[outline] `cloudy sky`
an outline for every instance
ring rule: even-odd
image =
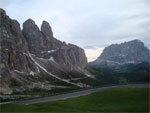
[[[88,61],[92,61],[96,59],[100,54],[103,50],[103,48],[113,43],[119,43],[135,39],[140,39],[145,43],[147,47],[150,47],[149,43],[150,43],[150,4],[150,0],[0,0],[0,7],[6,10],[7,13],[11,18],[16,19],[21,23],[21,27],[23,22],[29,18],[33,19],[39,27],[44,19],[45,20],[48,21],[52,27],[55,37],[60,40],[65,41],[68,43],[72,43],[84,48],[85,51],[88,58]]]

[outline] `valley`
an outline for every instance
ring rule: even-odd
[[[28,15],[31,11],[26,12],[23,16],[26,15],[26,18],[21,18],[21,12],[15,13],[18,16],[13,20],[14,15],[9,13],[12,12],[6,8],[0,8],[0,112],[4,113],[15,112],[92,112],[149,112],[150,74],[150,50],[148,46],[148,41],[145,41],[149,35],[135,35],[136,32],[129,33],[127,26],[118,28],[110,22],[106,23],[104,22],[110,20],[109,16],[106,20],[103,16],[101,24],[101,19],[95,20],[98,17],[94,18],[95,12],[76,16],[73,11],[72,16],[71,16],[65,17],[63,11],[55,11],[51,13],[47,10],[41,13],[40,15],[44,14],[44,16],[36,16]],[[98,23],[90,25],[91,19]],[[91,18],[86,24],[87,19],[86,18],[92,14]],[[107,25],[108,34],[104,32]],[[73,15],[76,20],[70,20]],[[111,13],[107,15],[111,16],[115,13]],[[113,16],[112,18],[121,17],[119,16]],[[80,24],[80,20],[84,19]],[[142,24],[135,26],[140,26],[141,28]],[[126,34],[119,35],[124,32]],[[47,15],[52,13],[52,16]],[[131,16],[134,17],[141,17],[139,16]],[[117,19],[111,19],[113,20],[112,22]],[[98,58],[96,55],[99,53]],[[129,22],[130,24],[135,22]],[[117,29],[115,32],[115,26]],[[123,31],[120,31],[123,27]],[[83,44],[80,40],[84,42]]]

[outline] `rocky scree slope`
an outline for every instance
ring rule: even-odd
[[[1,59],[0,66],[0,93],[7,94],[11,94],[15,92],[30,91],[34,89],[43,90],[48,90],[60,88],[69,88],[90,87],[90,83],[89,83],[83,79],[94,79],[90,74],[85,68],[87,65],[87,59],[83,49],[75,45],[71,44],[67,44],[58,40],[54,38],[53,33],[51,27],[48,22],[44,21],[41,26],[41,31],[32,19],[29,19],[23,23],[23,30],[20,29],[20,25],[17,21],[12,19],[8,17],[3,9],[0,9],[0,55],[0,61]],[[77,74],[71,74],[75,72]]]

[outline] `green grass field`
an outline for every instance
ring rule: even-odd
[[[149,88],[115,88],[111,89],[95,93],[85,96],[63,100],[48,102],[36,104],[28,105],[21,105],[13,104],[1,105],[1,112],[149,112]]]

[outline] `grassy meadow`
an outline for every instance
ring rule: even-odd
[[[1,105],[1,112],[149,112],[149,88],[113,88],[111,89],[110,89],[94,93],[89,95],[73,98],[68,99],[64,100],[54,101],[41,103],[28,105],[10,104]]]

